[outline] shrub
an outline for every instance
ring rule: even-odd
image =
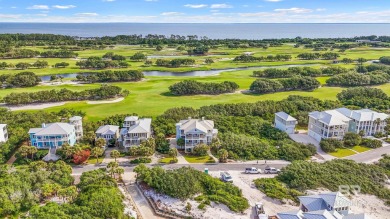
[[[262,179],[258,179],[254,180],[255,186],[261,191],[268,197],[276,199],[283,201],[284,200],[292,200],[296,203],[299,203],[298,196],[300,196],[304,194],[294,189],[290,189],[285,186],[287,185],[285,185],[274,178],[260,178]]]
[[[375,148],[379,148],[382,147],[382,142],[380,140],[374,139],[370,139],[364,138],[366,139],[363,139],[361,144],[364,146],[375,149]]]
[[[130,161],[131,164],[137,164],[146,163],[150,163],[152,162],[151,158],[147,157],[140,157],[142,158],[138,158]]]
[[[339,140],[329,138],[331,139],[322,139],[320,143],[320,146],[323,151],[327,153],[334,152],[336,151],[336,148],[342,148],[343,146],[343,142]]]
[[[360,144],[362,140],[361,136],[359,134],[348,132],[347,134],[346,132],[343,138],[344,146],[347,147],[352,147],[360,145]]]
[[[205,156],[207,155],[210,148],[208,148],[210,147],[204,144],[200,144],[196,146],[193,149],[193,154],[197,156]]]

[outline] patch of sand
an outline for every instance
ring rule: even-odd
[[[47,103],[37,104],[33,104],[18,106],[8,106],[4,105],[4,107],[8,108],[11,111],[28,110],[39,110],[53,107],[65,105],[67,103],[65,102],[58,102],[54,103]]]
[[[100,101],[87,101],[87,104],[107,104],[120,102],[124,100],[124,99],[122,96],[121,98],[113,99],[115,100]]]

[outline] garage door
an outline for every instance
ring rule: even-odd
[[[321,136],[318,134],[312,131],[310,131],[308,132],[309,136],[313,137],[316,141],[320,142],[321,140]]]

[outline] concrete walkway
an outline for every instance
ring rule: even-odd
[[[178,153],[177,157],[178,161],[177,164],[189,164],[189,163],[184,157],[181,153]],[[170,148],[177,148],[177,143],[176,139],[172,138],[168,140],[170,140]]]
[[[335,157],[328,154],[323,151],[320,146],[318,142],[313,138],[304,133],[299,133],[301,134],[289,134],[289,137],[296,142],[302,143],[305,144],[312,144],[316,146],[317,150],[317,154],[323,158],[326,161],[335,159]]]

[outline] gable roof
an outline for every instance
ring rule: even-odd
[[[325,210],[317,210],[319,211],[304,212],[303,214],[305,219],[334,219],[337,218],[333,216],[329,211]]]
[[[176,125],[180,125],[180,129],[183,130],[185,131],[183,132],[188,132],[195,129],[199,130],[205,133],[207,133],[209,129],[211,132],[214,128],[214,121],[210,120],[198,119],[189,119],[187,120],[182,120]]]
[[[384,120],[388,118],[390,116],[384,113],[380,113],[369,109],[353,110],[350,110],[346,108],[338,108],[340,109],[335,109],[344,115],[357,121],[374,121],[377,119]]]
[[[128,116],[130,117],[126,117],[124,121],[136,121],[140,118],[137,116]]]
[[[298,120],[288,114],[284,112],[279,112],[277,113],[276,114],[276,115],[286,121],[296,121]]]
[[[78,116],[73,116],[75,117],[72,117],[68,120],[73,121],[82,120],[82,117]]]
[[[326,111],[320,112],[317,111],[309,113],[309,116],[321,122],[330,126],[337,125],[343,125],[349,122],[351,119],[336,110],[330,110]]]
[[[279,213],[277,214],[279,219],[301,219],[303,215],[301,210],[297,210],[299,211],[292,211]]]
[[[73,125],[66,123],[50,123],[52,124],[47,124],[45,127],[41,128],[34,128],[30,129],[29,133],[33,133],[36,135],[54,135],[56,134],[63,135],[71,133],[74,129],[74,125]]]
[[[0,129],[1,129],[7,126],[7,124],[0,124]]]
[[[333,209],[335,208],[342,207],[351,206],[351,201],[341,193],[339,192],[333,192],[331,193],[325,193],[316,195],[306,196],[299,196],[300,203],[305,206],[308,210],[309,211],[316,211],[321,210],[328,209],[328,205],[332,207]]]
[[[150,133],[151,131],[151,123],[152,119],[150,118],[143,118],[145,119],[140,119],[137,123],[129,128],[128,133]]]
[[[111,135],[115,134],[119,130],[119,126],[107,125],[103,125],[105,126],[100,126],[95,133],[97,134],[106,135]]]

